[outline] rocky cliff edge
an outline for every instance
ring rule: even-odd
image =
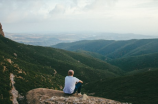
[[[0,36],[1,34],[4,38],[4,34],[1,23],[0,24]]]
[[[75,94],[73,95],[67,95],[63,93],[63,91],[54,90],[50,89],[42,88],[36,88],[38,89],[34,89],[28,92],[26,96],[27,102],[29,104],[129,104],[127,103],[123,103],[116,101],[108,99],[96,97],[88,96],[86,94],[80,95],[81,96]]]

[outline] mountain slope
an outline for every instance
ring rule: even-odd
[[[146,54],[158,52],[158,48],[154,48],[158,46],[158,39],[143,39],[139,40],[131,40],[123,41],[105,40],[89,40],[81,41],[70,43],[61,43],[53,46],[51,47],[59,48],[72,51],[79,50],[77,49],[93,52],[98,53],[102,55],[106,56],[113,59],[125,57],[130,56],[134,56]]]
[[[157,94],[158,90],[158,70],[154,71],[150,71],[139,74],[134,75],[130,76],[126,76],[112,79],[108,80],[99,80],[95,82],[88,83],[88,84],[84,86],[84,88],[89,94],[93,93],[95,95],[93,96],[98,96],[107,98],[117,100],[123,102],[130,102],[133,104],[155,104],[158,102],[158,98]],[[89,87],[89,86],[93,86],[94,87]]]
[[[108,61],[110,64],[120,67],[121,69],[127,72],[134,71],[139,71],[141,69],[151,70],[153,68],[158,68],[158,53],[153,53],[155,54],[149,54],[137,56],[122,58],[112,60]]]
[[[0,98],[1,101],[4,101],[4,95],[6,95],[6,99],[9,99],[9,89],[11,89],[8,83],[9,83],[9,74],[12,73],[15,75],[15,86],[19,93],[24,96],[26,92],[32,89],[41,87],[57,89],[61,90],[63,88],[64,82],[64,78],[67,74],[68,69],[73,69],[75,72],[75,76],[82,80],[86,83],[92,80],[94,80],[106,78],[111,78],[119,76],[122,72],[122,70],[103,61],[90,57],[81,55],[77,53],[65,51],[63,50],[46,47],[34,46],[21,44],[0,36],[0,56],[1,64],[0,64],[2,75],[5,78],[3,82],[6,83],[5,86],[0,86],[0,92],[1,92],[5,89],[6,92]]]
[[[100,54],[88,51],[81,50],[77,50],[74,52],[80,53],[80,54],[93,57],[104,61],[108,61],[111,60],[111,59]]]

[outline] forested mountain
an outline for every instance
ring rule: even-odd
[[[142,39],[140,40],[129,40],[123,41],[105,40],[87,40],[81,41],[70,43],[61,43],[53,46],[51,47],[59,48],[71,51],[82,50],[98,53],[105,56],[113,59],[125,57],[130,56],[134,56],[146,54],[158,52],[158,48],[154,48],[158,46],[158,39]]]
[[[119,68],[115,66],[113,66],[103,61],[88,56],[82,55],[78,53],[66,51],[59,49],[52,48],[48,47],[34,46],[17,43],[11,40],[4,37],[0,36],[0,72],[1,70],[0,76],[1,74],[0,93],[2,94],[0,98],[0,102],[6,103],[7,101],[7,104],[11,103],[9,99],[10,99],[9,89],[10,90],[11,89],[9,76],[12,72],[15,76],[15,87],[19,92],[21,95],[25,96],[26,92],[32,89],[41,87],[57,89],[62,90],[64,83],[64,78],[67,74],[68,69],[73,69],[75,72],[75,76],[84,81],[84,83],[88,83],[88,82],[93,80],[93,81],[105,78],[107,79],[117,77],[121,75],[123,71]]]
[[[125,46],[123,43],[127,41],[122,41],[122,44],[123,45],[119,44],[122,50],[128,49],[126,47],[131,47],[130,49],[133,53],[133,50],[138,50],[138,46],[143,51],[140,47],[144,47],[144,53],[151,48],[150,54],[139,55],[135,56],[130,56],[130,51],[127,51],[128,54],[125,54],[119,58],[113,59],[95,52],[89,52],[81,50],[76,50],[76,52],[72,52],[60,49],[48,47],[34,46],[22,44],[13,41],[4,37],[0,36],[0,77],[1,75],[0,82],[0,102],[7,104],[11,104],[9,91],[13,88],[10,85],[10,75],[12,72],[15,76],[15,87],[21,96],[25,96],[28,91],[35,88],[48,88],[62,90],[64,85],[64,77],[66,76],[69,69],[73,69],[75,72],[75,76],[84,81],[82,93],[92,94],[92,93],[96,96],[104,97],[124,102],[130,102],[136,104],[142,104],[156,103],[158,98],[155,92],[158,91],[157,87],[158,85],[157,81],[158,67],[158,57],[158,53],[154,53],[158,49],[152,49],[153,45],[154,47],[157,42],[154,38],[153,41],[149,40],[150,42],[143,45],[137,45],[137,48],[133,48],[139,40],[130,40]],[[118,41],[106,41],[105,43],[109,45]],[[96,48],[99,50],[99,41],[94,41],[98,43],[91,45],[93,46],[98,45]],[[134,46],[130,45],[133,41]],[[146,40],[141,40],[141,42],[144,42]],[[120,49],[116,49],[118,53]],[[150,46],[147,49],[147,44]],[[148,44],[153,44],[152,47]],[[102,44],[100,48],[104,45]],[[124,45],[124,48],[121,46]],[[139,53],[138,51],[135,53]],[[84,42],[87,43],[87,41]]]
[[[158,87],[157,89],[158,83],[157,84],[158,78],[157,76],[158,72],[158,48],[156,48],[158,45],[158,39],[144,39],[140,40],[130,40],[124,41],[102,40],[97,40],[87,41],[89,40],[75,42],[73,43],[64,43],[53,46],[54,47],[63,49],[77,52],[86,55],[94,57],[105,61],[113,65],[117,66],[124,71],[124,76],[119,77],[111,79],[104,79],[93,82],[87,83],[84,87],[85,92],[91,95],[103,97],[125,102],[125,101],[130,102],[134,104],[154,104],[158,102],[158,97],[156,92],[158,92]],[[90,86],[95,86],[93,87],[88,87]]]

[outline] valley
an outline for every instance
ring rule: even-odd
[[[151,36],[135,34],[130,33],[128,34],[109,33],[95,32],[46,32],[30,33],[11,33],[5,32],[7,38],[11,39],[17,42],[31,45],[40,46],[48,46],[55,45],[61,43],[69,43],[77,41],[86,40],[97,40],[101,39],[112,40],[122,40],[139,39],[145,39],[158,38],[157,36]]]
[[[14,85],[20,96],[24,96],[22,101],[25,102],[25,97],[27,92],[33,89],[38,88],[46,88],[58,90],[62,90],[64,86],[64,77],[66,76],[69,69],[73,69],[75,72],[75,76],[84,81],[83,89],[82,93],[91,94],[93,93],[93,96],[102,97],[115,100],[117,101],[133,103],[134,104],[146,104],[153,103],[157,102],[157,97],[156,93],[158,90],[156,86],[158,85],[157,81],[158,61],[157,48],[152,48],[157,45],[157,39],[137,40],[121,41],[103,40],[83,41],[72,43],[68,43],[56,45],[55,48],[49,47],[35,46],[18,43],[7,38],[0,36],[0,55],[1,79],[0,92],[1,94],[0,101],[9,104],[11,104],[10,95],[11,86],[10,85],[10,78],[9,80],[10,73],[13,73],[15,77],[15,85]],[[21,98],[18,98],[18,102],[21,102]],[[56,49],[61,48],[63,49]]]
[[[119,41],[109,40],[87,40],[70,43],[62,43],[52,46],[54,47],[67,50],[72,51],[93,57],[104,61],[110,64],[118,67],[123,70],[123,73],[121,77],[114,78],[110,79],[107,80],[106,78],[99,80],[95,82],[91,82],[84,86],[85,92],[90,93],[88,94],[93,94],[93,96],[97,96],[114,99],[121,101],[124,101],[131,102],[134,104],[152,104],[158,101],[155,99],[158,98],[155,92],[156,91],[157,92],[158,90],[156,86],[158,86],[157,80],[158,64],[158,51],[156,47],[157,47],[158,43],[158,39],[142,39],[138,40],[136,39],[134,40]],[[97,85],[93,87],[92,88],[88,86],[94,86],[92,85]]]
[[[10,73],[13,73],[15,77],[15,87],[17,91],[18,91],[20,95],[25,96],[28,91],[35,88],[49,88],[58,90],[62,90],[64,85],[64,78],[67,74],[68,69],[72,69],[76,72],[75,76],[81,79],[86,83],[87,83],[92,80],[94,80],[106,78],[112,78],[117,77],[121,75],[122,71],[121,69],[115,66],[109,64],[103,61],[90,57],[81,55],[77,53],[62,50],[48,47],[34,46],[18,43],[4,37],[0,36],[0,55],[1,65],[0,63],[2,80],[4,84],[1,85],[1,94],[2,92],[1,102],[6,102],[11,103],[9,99],[10,97],[9,92],[11,88],[9,79]],[[95,62],[97,64],[92,64]]]

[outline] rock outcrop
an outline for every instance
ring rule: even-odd
[[[50,89],[42,88],[36,88],[38,89],[34,89],[28,92],[26,96],[27,102],[29,104],[129,104],[127,103],[123,103],[116,101],[108,99],[96,97],[88,96],[85,94],[78,96],[80,95],[68,95],[63,93],[63,91],[54,90]]]
[[[15,75],[14,77],[13,73],[10,73],[10,77],[11,83],[12,88],[10,92],[12,96],[11,98],[12,104],[19,104],[17,100],[18,96],[18,92],[15,88],[14,85],[15,83],[14,79]]]
[[[0,24],[0,35],[2,35],[4,37],[5,36],[3,31],[1,23]]]

